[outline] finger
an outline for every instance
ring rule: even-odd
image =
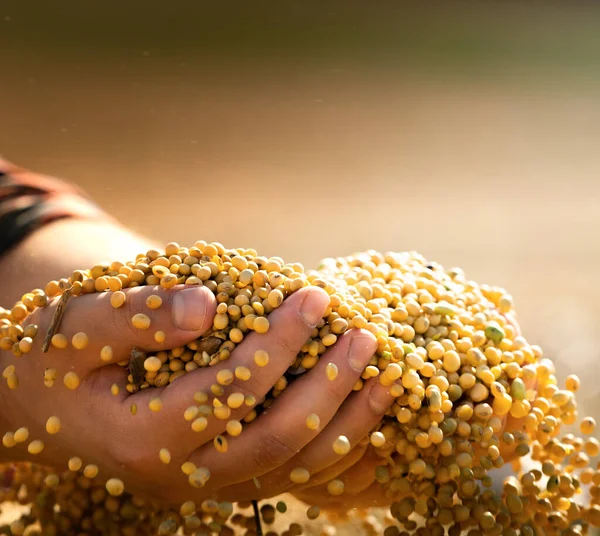
[[[362,439],[366,437],[381,419],[394,400],[394,396],[390,394],[390,386],[383,386],[377,378],[373,378],[366,382],[362,390],[352,394],[347,398],[331,421],[317,437],[301,450],[299,454],[282,466],[266,475],[266,485],[281,492],[290,488],[288,475],[296,467],[305,467],[312,475],[308,485],[301,487],[314,486],[328,482],[356,463],[363,456],[367,446],[362,447],[358,446]],[[335,441],[340,435],[344,435],[350,442],[352,450],[340,460],[340,455],[335,452],[332,447]],[[275,489],[275,484],[279,485],[284,481],[286,486]]]
[[[153,416],[153,424],[177,445],[178,450],[183,451],[183,447],[189,447],[186,456],[205,441],[203,437],[212,438],[224,431],[229,420],[242,420],[284,374],[293,362],[317,323],[323,316],[329,304],[329,298],[326,292],[316,286],[299,290],[287,299],[269,315],[270,328],[266,335],[252,332],[234,350],[229,359],[213,367],[201,368],[187,374],[166,387],[143,390],[126,401],[127,411],[130,403],[134,402],[145,411],[151,398],[160,397],[163,403],[163,409]],[[191,424],[182,417],[188,407],[195,405],[194,396],[199,391],[206,393],[209,398],[204,404],[212,405],[215,397],[227,407],[229,395],[237,393],[253,397],[256,402],[250,405],[244,404],[239,408],[234,408],[224,419],[208,417],[208,425],[202,437],[191,429]],[[211,393],[211,385],[218,384],[218,373],[228,370],[235,376],[232,384],[223,386],[223,395],[216,397]],[[267,366],[259,367],[255,361],[256,350],[265,350],[270,357]],[[250,379],[239,380],[235,374],[237,367],[244,367],[250,371]]]
[[[231,483],[242,482],[264,474],[286,463],[319,433],[307,427],[306,420],[311,413],[317,413],[323,426],[329,422],[352,389],[378,346],[372,334],[362,330],[352,330],[343,335],[334,346],[323,355],[315,367],[299,378],[284,391],[273,406],[248,427],[243,436],[230,438],[227,456],[219,453],[209,445],[199,449],[190,460],[200,462],[215,471],[217,481],[220,475],[230,475],[232,461],[245,460]],[[334,381],[329,380],[325,369],[330,362],[337,367],[338,374]]]
[[[390,392],[390,386],[383,386],[378,378],[372,378],[366,382],[361,391],[351,394],[331,421],[320,434],[303,449],[294,459],[294,463],[306,468],[313,474],[318,472],[339,461],[340,456],[334,452],[332,446],[337,438],[342,435],[348,439],[353,449],[362,439],[366,437],[381,420],[393,402],[395,398]]]
[[[336,463],[325,470],[310,477],[311,486],[294,485],[289,479],[289,471],[284,475],[279,471],[273,471],[259,478],[223,488],[218,490],[219,496],[233,498],[237,501],[244,501],[275,496],[286,492],[295,493],[295,490],[302,490],[308,487],[316,487],[326,483],[335,478],[353,465],[357,463],[364,454],[366,447],[356,447],[351,452]]]
[[[338,496],[334,496],[328,493],[326,487],[315,488],[308,491],[295,494],[299,499],[308,504],[315,504],[324,509],[331,511],[341,511],[345,512],[350,509],[357,508],[366,508],[389,505],[396,500],[402,497],[399,495],[392,497],[388,496],[388,492],[379,483],[375,482],[367,489],[357,495],[345,493]]]
[[[359,462],[355,464],[338,477],[344,484],[344,492],[350,494],[359,494],[371,486],[376,480],[375,476],[377,467],[386,463],[369,448],[368,453],[363,456]]]
[[[108,292],[71,298],[67,303],[64,314],[58,331],[67,337],[69,344],[68,348],[72,348],[72,337],[78,333],[84,333],[87,337],[87,345],[80,352],[82,358],[76,362],[80,367],[95,368],[110,362],[117,362],[128,358],[133,347],[139,347],[148,351],[156,351],[166,348],[173,348],[190,342],[199,337],[211,327],[216,308],[216,301],[212,292],[206,287],[178,285],[170,289],[164,289],[154,286],[142,286],[124,290],[125,302],[118,309],[111,304],[112,293]],[[40,333],[45,334],[52,320],[57,304],[57,300],[46,308],[35,311],[32,316],[39,315],[34,321],[40,325]],[[161,297],[162,303],[157,309],[150,309],[145,301],[151,296]],[[100,357],[100,350],[106,346],[110,346],[113,359],[102,361]],[[49,356],[60,357],[61,351],[50,345]],[[164,342],[160,343],[156,342],[155,335],[158,331],[164,332]],[[149,320],[148,324],[134,320],[135,315],[146,315],[139,320]]]
[[[320,471],[312,476],[308,484],[303,486],[299,486],[293,489],[302,490],[323,485],[334,479],[338,478],[342,474],[361,460],[365,454],[368,446],[360,446],[360,445],[353,448],[350,453],[342,458],[342,459]]]

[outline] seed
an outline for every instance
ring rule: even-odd
[[[144,369],[149,372],[157,372],[161,369],[162,365],[162,363],[158,357],[154,356],[150,356],[144,360]]]
[[[383,447],[385,445],[386,441],[384,434],[378,431],[379,432],[373,432],[370,436],[370,441],[371,445],[377,448]]]
[[[217,451],[221,453],[225,453],[226,452],[228,448],[228,444],[227,440],[224,436],[220,435],[219,435],[214,438],[213,443]]]
[[[242,425],[240,421],[236,420],[229,420],[226,426],[226,430],[229,435],[233,437],[239,436],[241,434],[242,430]]]
[[[275,507],[278,512],[282,513],[286,513],[287,509],[287,505],[286,503],[282,501],[278,501]]]
[[[331,381],[335,380],[338,374],[338,370],[337,366],[333,363],[328,363],[326,367],[326,372],[327,378]]]
[[[28,452],[33,455],[37,455],[37,454],[41,453],[44,448],[44,445],[42,441],[38,440],[33,440],[35,441],[30,442],[28,446]]]
[[[525,384],[521,378],[515,378],[512,383],[510,388],[512,399],[520,401],[526,399],[526,388]]]
[[[456,316],[457,312],[456,308],[452,305],[446,302],[439,302],[435,307],[433,312],[435,315],[448,316]]]
[[[10,523],[10,534],[13,536],[20,536],[25,534],[25,530],[26,530],[25,526],[22,520],[21,519],[17,519]]]
[[[14,434],[11,432],[7,432],[3,435],[2,442],[3,446],[7,448],[11,448],[15,446],[16,442],[14,438]]]
[[[162,304],[162,299],[160,296],[156,295],[150,295],[146,300],[146,306],[151,309],[158,309]]]
[[[161,448],[159,452],[159,458],[161,462],[165,464],[169,464],[171,461],[171,455],[169,450],[165,448]]]
[[[254,355],[254,360],[255,364],[259,367],[264,367],[268,364],[269,360],[269,356],[267,352],[263,350],[257,350]]]
[[[189,476],[189,482],[193,487],[200,488],[204,486],[210,477],[210,471],[206,467],[201,467],[192,472]]]
[[[54,474],[48,474],[45,479],[45,485],[53,489],[57,487],[59,485],[60,481],[58,475]]]
[[[512,398],[508,394],[504,393],[499,396],[494,398],[492,406],[495,415],[502,416],[508,414],[512,406]]]
[[[154,337],[155,342],[156,342],[159,344],[161,344],[165,342],[166,338],[166,336],[164,332],[159,330],[155,332]]]
[[[116,396],[119,394],[120,390],[119,386],[115,383],[111,385],[111,394],[115,396]]]
[[[73,457],[69,459],[68,463],[68,467],[70,471],[74,472],[78,472],[81,468],[83,464],[81,459],[78,457]]]
[[[234,380],[234,375],[231,370],[227,369],[221,369],[217,374],[216,378],[219,385],[226,386],[231,384]]]
[[[28,440],[29,436],[29,431],[26,427],[21,427],[14,432],[14,441],[17,443],[23,443]]]
[[[157,397],[155,397],[150,400],[149,405],[149,409],[153,412],[159,412],[162,408],[163,404],[161,399]]]
[[[32,348],[33,339],[30,337],[25,337],[19,341],[18,346],[20,351],[25,354],[30,352]]]
[[[122,495],[124,491],[124,485],[121,479],[116,478],[112,478],[107,481],[106,485],[106,489],[110,495],[117,497]]]
[[[500,344],[500,343],[505,336],[504,330],[496,323],[491,323],[486,326],[485,331],[485,336],[496,344]]]
[[[197,406],[189,406],[184,412],[184,419],[187,421],[193,421],[197,416],[199,411]]]
[[[80,380],[78,376],[75,372],[69,372],[64,375],[63,381],[64,385],[69,389],[73,390],[77,389],[80,384]]]
[[[402,375],[402,368],[396,363],[391,363],[385,368],[384,375],[392,382],[398,380]],[[421,367],[422,365],[422,359],[416,354],[408,354],[410,355],[414,355],[421,360]]]
[[[290,472],[289,478],[292,482],[298,484],[302,484],[307,482],[310,478],[310,474],[308,470],[304,468],[299,467],[294,469]]]
[[[158,536],[169,536],[175,534],[177,531],[177,524],[175,520],[168,518],[161,523],[158,528]]]
[[[579,390],[581,383],[580,378],[576,375],[573,374],[568,376],[567,377],[565,381],[565,388],[571,392],[575,392]]]
[[[455,372],[459,370],[461,366],[461,360],[459,354],[455,351],[451,350],[444,353],[443,360],[443,365],[444,369],[448,372]]]
[[[584,449],[587,455],[591,457],[596,457],[600,452],[600,443],[597,439],[593,438],[588,438],[584,445]]]
[[[228,406],[224,405],[220,405],[220,406],[214,408],[213,413],[216,418],[220,420],[228,420],[231,414],[231,408]]]
[[[319,507],[315,506],[310,506],[306,512],[307,518],[313,520],[318,518],[320,514],[320,510]]]
[[[338,479],[334,479],[336,480],[331,480],[327,485],[327,489],[328,493],[332,495],[337,496],[341,495],[344,491],[344,486],[345,488],[343,481],[342,481]]]
[[[207,428],[208,424],[208,420],[204,417],[197,417],[192,423],[191,427],[193,431],[197,432],[201,432],[205,430]]]
[[[137,413],[137,404],[133,403],[130,406],[130,413],[135,416]]]
[[[100,357],[103,362],[108,362],[112,361],[113,357],[113,350],[111,346],[105,346],[101,349],[100,353]]]
[[[587,435],[591,435],[594,431],[596,427],[596,423],[594,419],[591,417],[586,417],[581,421],[580,425],[580,429],[583,434]]]
[[[185,517],[187,517],[193,515],[196,511],[196,506],[194,502],[192,501],[186,501],[181,505],[180,510],[180,514]]]
[[[184,462],[181,466],[181,472],[187,476],[191,475],[196,469],[196,465],[192,462]]]
[[[345,455],[349,453],[351,449],[351,445],[350,442],[346,436],[341,435],[336,438],[333,444],[333,449],[336,454],[341,455]]]
[[[323,345],[327,347],[332,346],[337,342],[337,337],[334,333],[329,333],[322,338],[322,341]]]
[[[237,409],[241,407],[244,403],[245,396],[241,393],[237,392],[239,393],[233,393],[228,396],[227,400],[227,404],[230,408],[235,409]]]
[[[217,383],[213,384],[212,384],[210,388],[212,393],[215,397],[223,396],[224,392],[223,386],[222,386]]]
[[[318,430],[320,425],[320,419],[318,415],[314,413],[312,413],[307,417],[306,421],[306,425],[309,429],[314,430]]]
[[[68,340],[66,336],[62,334],[58,333],[54,335],[53,334],[51,341],[52,346],[53,346],[58,349],[63,349],[67,348],[68,344]]]
[[[249,380],[251,376],[251,370],[244,366],[237,366],[234,372],[236,378],[240,380],[245,381]]]
[[[133,316],[131,321],[134,327],[141,330],[145,330],[149,328],[151,324],[150,318],[146,315],[142,313],[138,313]]]
[[[208,396],[205,392],[201,391],[197,391],[199,392],[194,393],[194,401],[199,404],[205,404],[208,400]]]
[[[46,426],[46,430],[48,434],[52,435],[56,434],[60,431],[61,427],[61,422],[59,418],[55,416],[51,416],[47,421]]]
[[[19,384],[19,381],[17,375],[13,373],[8,375],[6,379],[9,389],[13,390],[17,388]]]
[[[254,320],[253,327],[254,331],[261,334],[267,333],[269,330],[270,324],[268,319],[264,317],[260,316]]]
[[[72,338],[71,342],[73,347],[78,350],[82,350],[86,348],[89,342],[87,334],[83,332],[77,332]]]
[[[125,303],[126,299],[126,295],[124,292],[120,291],[115,291],[117,292],[112,293],[110,297],[110,302],[113,308],[120,308]]]
[[[84,467],[83,473],[86,478],[90,479],[94,479],[98,474],[99,470],[97,466],[93,464],[88,464],[88,465]]]

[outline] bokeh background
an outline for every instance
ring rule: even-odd
[[[542,345],[555,360],[561,376],[573,371],[583,376],[582,410],[600,417],[600,179],[600,9],[592,2],[457,2],[435,3],[327,1],[311,2],[91,1],[42,1],[0,0],[0,154],[20,165],[77,182],[122,222],[159,240],[189,243],[201,238],[250,247],[313,267],[320,258],[366,249],[415,249],[446,265],[461,265],[472,279],[505,286],[513,293],[526,337]]]

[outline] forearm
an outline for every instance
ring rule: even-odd
[[[69,276],[73,270],[87,268],[99,263],[120,260],[124,261],[134,259],[136,254],[156,246],[149,239],[136,235],[114,222],[73,219],[64,219],[52,223],[39,229],[0,259],[0,306],[9,307],[25,293],[35,288],[43,288],[48,281]]]

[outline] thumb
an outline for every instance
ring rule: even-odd
[[[147,351],[157,351],[184,345],[198,338],[211,328],[216,310],[216,300],[214,294],[204,286],[178,285],[169,289],[164,289],[159,286],[142,286],[123,290],[125,301],[118,308],[112,292],[77,296],[68,300],[58,332],[69,340],[68,349],[74,351],[72,344],[73,336],[81,332],[87,335],[87,345],[81,351],[81,361],[85,361],[85,365],[94,368],[104,364],[128,359],[133,348],[138,347]],[[57,304],[53,303],[41,311],[41,316],[37,321],[43,335],[49,327]],[[60,355],[61,350],[51,345],[48,354]],[[105,350],[101,359],[101,351],[108,346],[110,350]]]

